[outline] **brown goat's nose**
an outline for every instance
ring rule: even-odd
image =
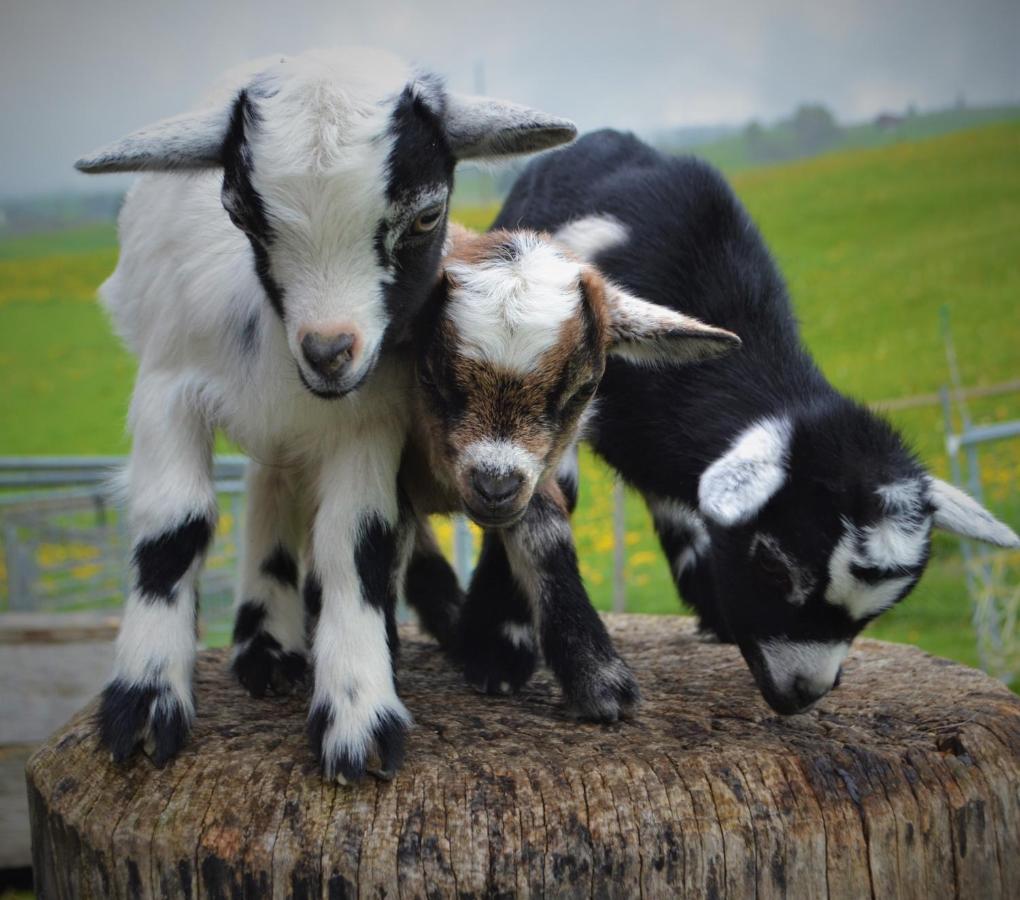
[[[333,334],[327,335],[311,332],[304,336],[301,342],[302,353],[312,369],[325,378],[337,378],[349,364],[352,358],[355,344],[355,335],[348,333]]]
[[[475,470],[472,474],[472,487],[481,499],[491,506],[496,507],[506,503],[515,497],[523,484],[524,478],[520,473],[516,472],[497,474],[482,470]]]

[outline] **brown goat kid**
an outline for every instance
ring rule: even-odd
[[[537,633],[544,656],[562,686],[568,706],[580,716],[609,722],[630,711],[639,699],[637,684],[589,601],[580,577],[568,516],[577,495],[572,445],[578,440],[610,352],[649,365],[686,363],[719,355],[740,345],[736,335],[629,295],[546,235],[528,231],[495,231],[480,235],[453,227],[442,275],[417,334],[414,434],[404,457],[401,477],[418,549],[407,575],[407,591],[426,625],[458,658],[475,687],[489,693],[508,693],[520,687],[532,673]],[[500,633],[475,641],[474,622],[460,622],[456,641],[451,628],[464,599],[436,547],[425,516],[465,511],[484,531],[485,580],[473,579],[469,593],[513,606],[500,616]],[[484,666],[472,655],[485,646]],[[501,658],[494,666],[492,647]]]

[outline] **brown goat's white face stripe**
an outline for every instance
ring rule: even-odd
[[[459,352],[465,357],[522,375],[531,373],[544,354],[558,342],[562,325],[577,315],[580,298],[578,286],[582,265],[562,255],[549,241],[529,232],[511,233],[498,252],[477,263],[451,263],[446,267],[451,283],[448,315],[457,332]]]

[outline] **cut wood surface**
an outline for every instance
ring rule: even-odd
[[[202,653],[197,676],[198,717],[192,740],[179,758],[159,771],[144,757],[118,768],[97,748],[93,706],[84,710],[32,757],[28,769],[37,887],[42,897],[361,897],[526,896],[1000,898],[1020,896],[1020,700],[983,673],[898,645],[860,640],[846,663],[843,685],[808,714],[783,719],[764,706],[736,649],[697,641],[689,619],[637,616],[608,617],[611,632],[639,678],[645,700],[637,719],[612,726],[575,723],[560,709],[558,689],[544,671],[517,698],[486,698],[472,693],[431,644],[405,629],[400,668],[401,693],[416,720],[405,767],[392,783],[369,780],[352,789],[322,783],[304,738],[305,697],[251,700],[228,675],[225,651]]]

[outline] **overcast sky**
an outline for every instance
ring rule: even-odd
[[[74,157],[149,121],[185,110],[220,71],[251,56],[331,45],[379,45],[441,72],[454,89],[471,90],[476,65],[483,62],[487,92],[574,118],[583,129],[606,125],[649,131],[666,126],[773,121],[804,101],[824,102],[843,120],[858,120],[914,102],[922,109],[947,105],[962,94],[972,104],[1020,100],[1020,0],[779,0],[619,0],[544,0],[373,2],[334,0],[243,2],[239,0],[3,0],[0,9],[0,195],[69,187],[100,187],[70,169]]]

